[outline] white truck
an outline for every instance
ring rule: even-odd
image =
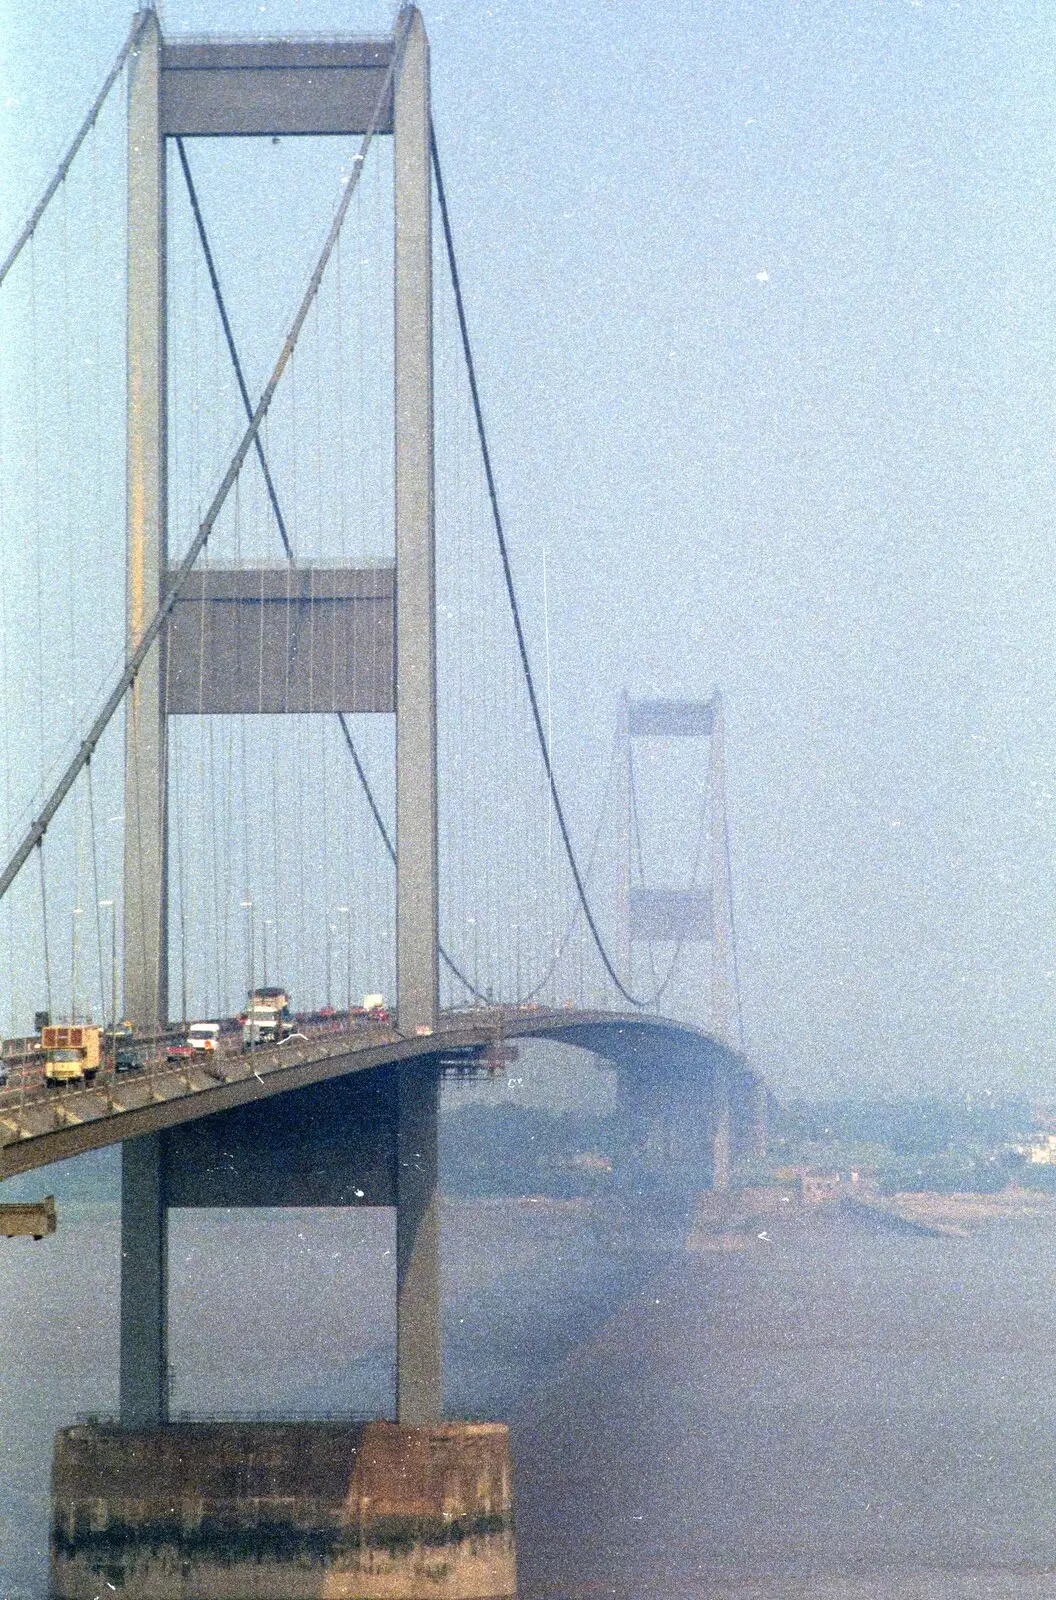
[[[242,1049],[247,1049],[260,1045],[277,1044],[292,1031],[292,1017],[287,992],[280,987],[265,987],[255,989],[250,992],[246,1011],[242,1018]]]
[[[220,1032],[220,1024],[215,1022],[196,1022],[190,1025],[187,1036],[187,1044],[193,1052],[214,1052],[218,1047]]]

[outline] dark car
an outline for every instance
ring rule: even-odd
[[[115,1073],[124,1074],[141,1070],[146,1063],[146,1058],[142,1049],[127,1045],[119,1045],[115,1053]]]

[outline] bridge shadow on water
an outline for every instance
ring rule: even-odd
[[[1050,1354],[1056,1303],[1052,1223],[1007,1223],[964,1241],[878,1235],[839,1218],[791,1226],[749,1252],[713,1257],[601,1248],[583,1205],[489,1202],[445,1207],[447,1409],[509,1419],[515,1475],[520,1593],[529,1600],[1031,1600],[1052,1593],[1054,1559],[1051,1483],[1056,1477],[1056,1390]],[[199,1213],[173,1264],[197,1283],[198,1326],[174,1326],[177,1399],[267,1410],[281,1394],[293,1410],[388,1409],[373,1402],[391,1397],[392,1341],[389,1244],[380,1214],[357,1213],[358,1240],[337,1234],[337,1214],[258,1214],[233,1263],[231,1218]],[[9,1314],[0,1321],[0,1592],[9,1600],[46,1600],[51,1440],[77,1413],[112,1413],[116,1400],[118,1226],[110,1208],[61,1209],[59,1234],[39,1245],[17,1242],[0,1259],[0,1285]],[[303,1282],[316,1283],[314,1303],[298,1293]],[[262,1279],[262,1259],[286,1263]]]
[[[259,1213],[174,1213],[173,1236],[172,1413],[194,1418],[223,1415],[312,1417],[393,1415],[395,1402],[394,1235],[391,1212],[367,1209],[352,1214],[326,1210]],[[447,1201],[443,1210],[444,1295],[443,1320],[445,1415],[491,1419],[507,1417],[610,1317],[636,1296],[665,1256],[653,1251],[617,1249],[595,1201],[538,1198],[530,1200]],[[208,1346],[212,1360],[197,1359]]]
[[[1039,1600],[1056,1592],[1051,1485],[1056,1475],[1056,1386],[1049,1354],[1056,1288],[1052,1267],[1056,1218],[995,1222],[960,1240],[878,1234],[852,1216],[833,1214],[778,1224],[749,1252],[671,1259],[514,1412],[510,1440],[518,1471],[519,1592],[529,1600],[934,1600]]]
[[[391,1211],[174,1212],[169,1254],[173,1285],[171,1337],[173,1414],[205,1418],[392,1416],[394,1408],[393,1224]],[[446,1202],[444,1209],[446,1415],[504,1419],[526,1404],[637,1292],[656,1261],[599,1247],[597,1228],[584,1202]],[[49,1479],[54,1435],[80,1417],[105,1419],[115,1413],[120,1222],[112,1203],[64,1204],[60,1200],[60,1231],[35,1250],[16,1245],[0,1262],[0,1284],[9,1313],[0,1332],[0,1570],[4,1600],[45,1600],[48,1593]]]

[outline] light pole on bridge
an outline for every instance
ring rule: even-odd
[[[78,949],[78,919],[83,913],[83,908],[76,906],[71,910],[71,921],[72,925],[71,936],[71,1023],[77,1023],[77,971]]]
[[[240,902],[241,908],[248,912],[247,921],[248,936],[246,945],[247,961],[246,971],[247,985],[247,994],[251,994],[254,988],[255,964],[255,942],[254,903],[252,899],[246,899]]]
[[[346,917],[346,1014],[350,1017],[352,1008],[352,914],[350,906],[344,905],[337,908],[338,912]]]
[[[117,1013],[117,941],[116,932],[117,924],[115,899],[102,899],[97,902],[99,909],[109,909],[111,914],[111,1020],[112,1040],[116,1041],[116,1034],[118,1018]],[[106,1003],[106,996],[101,994],[101,1003],[105,1015]]]

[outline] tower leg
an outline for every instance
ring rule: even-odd
[[[768,1146],[768,1097],[766,1085],[762,1080],[753,1081],[749,1090],[748,1105],[748,1149],[752,1158],[760,1161],[765,1159]]]
[[[711,752],[710,756],[712,899],[712,948],[711,999],[712,1034],[722,1043],[738,1048],[742,1045],[736,1027],[736,1006],[732,979],[733,941],[731,888],[728,857],[726,802],[723,705],[717,690],[712,698]]]
[[[713,1190],[726,1190],[730,1187],[731,1167],[731,1117],[728,1075],[725,1067],[716,1064],[712,1070],[712,1098],[710,1135],[711,1145],[711,1186]]]
[[[439,1193],[438,1188],[438,1136],[439,1080],[434,1062],[408,1064],[399,1068],[397,1152],[397,1421],[403,1426],[421,1426],[440,1419],[442,1408]]]
[[[157,18],[151,13],[130,60],[128,110],[128,170],[126,640],[129,652],[135,649],[156,612],[163,591],[165,556],[165,169],[160,117],[160,34]],[[167,1019],[165,723],[161,642],[151,651],[127,697],[125,746],[124,1012],[137,1026],[150,1031]]]
[[[120,1322],[120,1417],[122,1427],[140,1429],[160,1426],[167,1418],[167,1222],[159,1134],[154,1132],[122,1143]]]
[[[397,1004],[400,1029],[408,1033],[435,1028],[438,1003],[438,913],[434,511],[429,48],[420,14],[413,9],[394,103],[395,219],[395,414],[396,668]]]

